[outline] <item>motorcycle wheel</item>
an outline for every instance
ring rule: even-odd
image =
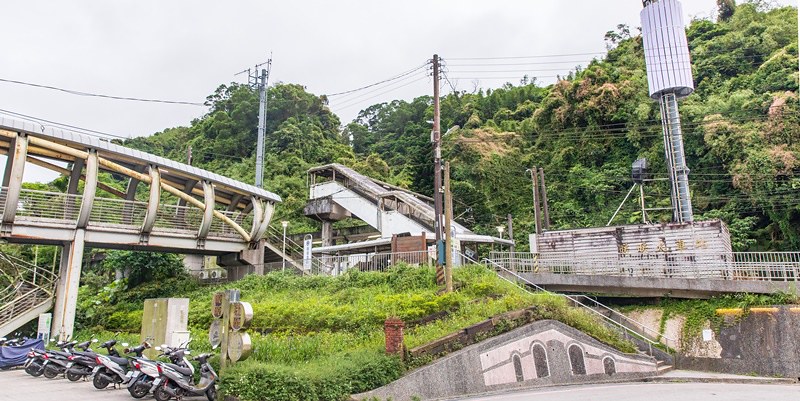
[[[154,394],[154,398],[158,401],[166,401],[170,400],[171,396],[167,393],[164,387],[165,386],[158,386],[154,391],[153,396]]]
[[[52,379],[56,377],[59,373],[58,368],[52,365],[47,365],[44,370],[44,376],[49,379]]]
[[[102,377],[100,372],[99,372],[94,376],[93,380],[93,384],[96,389],[104,389],[109,385],[109,381]]]
[[[83,376],[82,374],[78,373],[68,370],[66,373],[66,375],[67,379],[73,382],[79,381]]]
[[[214,384],[212,384],[206,391],[206,395],[208,399],[208,401],[216,401],[217,397],[217,392],[216,388]]]
[[[42,373],[41,365],[34,363],[32,363],[25,368],[25,372],[32,376],[36,377],[41,376],[43,372]]]
[[[138,399],[142,398],[148,394],[150,389],[150,383],[138,382],[128,388],[130,395],[134,398]]]

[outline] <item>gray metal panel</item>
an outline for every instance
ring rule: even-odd
[[[0,128],[12,131],[23,132],[36,137],[54,139],[67,145],[78,145],[82,148],[94,148],[103,153],[105,158],[116,161],[112,155],[116,155],[141,160],[143,164],[154,164],[165,169],[178,172],[205,180],[263,198],[277,202],[281,201],[280,196],[269,191],[201,169],[158,156],[112,143],[108,140],[98,138],[69,131],[47,127],[32,123],[8,118],[0,117]],[[130,163],[123,160],[124,165]],[[223,189],[217,188],[218,192]]]

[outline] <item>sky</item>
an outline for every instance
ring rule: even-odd
[[[299,83],[315,94],[331,94],[355,89],[399,75],[425,63],[436,53],[444,59],[449,80],[443,91],[498,87],[505,82],[518,83],[522,75],[537,76],[537,82],[547,85],[576,66],[585,64],[605,51],[604,33],[626,23],[634,34],[639,24],[640,0],[490,0],[404,0],[400,1],[310,0],[277,1],[144,0],[2,1],[0,7],[2,30],[0,37],[0,79],[21,81],[86,92],[120,96],[202,103],[220,84],[246,81],[245,75],[234,75],[273,56],[271,82]],[[125,137],[149,135],[170,127],[186,125],[206,112],[206,107],[116,100],[74,95],[0,81],[0,109]],[[431,94],[432,82],[423,68],[395,81],[355,93],[331,97],[331,109],[347,124],[362,109],[376,103]],[[683,0],[685,19],[714,17],[716,0]],[[522,61],[538,63],[524,66],[485,66],[489,63],[513,64],[516,59],[458,60],[465,58],[521,57],[536,56]],[[44,181],[56,176],[28,164],[25,180]],[[776,4],[797,6],[797,0],[776,0]]]

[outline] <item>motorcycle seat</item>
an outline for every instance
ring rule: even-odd
[[[109,359],[120,366],[127,366],[128,364],[128,359],[126,358],[120,357],[108,356]]]
[[[56,351],[50,351],[50,355],[51,354],[58,357],[67,358],[72,355],[68,352]]]
[[[184,367],[179,365],[168,363],[165,365],[167,366],[186,376],[191,376],[193,372],[192,371],[189,367]]]

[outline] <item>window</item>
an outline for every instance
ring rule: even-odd
[[[603,360],[604,373],[610,376],[616,373],[615,362],[612,357],[605,357]]]
[[[512,356],[512,360],[514,367],[517,382],[522,382],[524,379],[520,357],[520,356],[516,354]]]
[[[568,347],[568,354],[570,361],[572,371],[573,375],[586,375],[585,361],[584,358],[583,351],[580,346],[574,344]]]
[[[542,345],[537,343],[533,345],[532,350],[532,354],[534,362],[534,365],[537,377],[540,378],[548,377],[550,375],[549,370],[549,366],[546,351]]]

